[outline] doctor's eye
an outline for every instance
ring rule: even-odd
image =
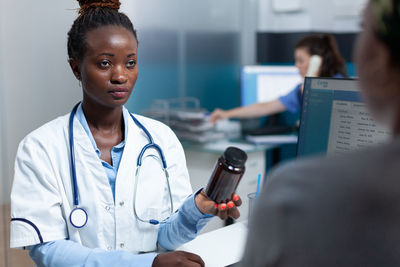
[[[136,64],[136,61],[134,60],[129,60],[126,65],[127,65],[128,68],[134,68]]]
[[[110,67],[111,65],[110,61],[106,60],[103,60],[98,63],[98,64],[100,68],[104,69]]]

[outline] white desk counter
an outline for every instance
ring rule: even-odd
[[[206,267],[221,267],[236,263],[240,261],[243,255],[247,234],[247,221],[243,221],[202,234],[193,240],[183,245],[177,249],[197,254],[203,259]]]

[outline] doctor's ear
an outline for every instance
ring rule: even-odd
[[[70,58],[68,61],[73,72],[73,73],[75,76],[79,81],[81,80],[80,67],[80,60],[74,59],[75,58]]]

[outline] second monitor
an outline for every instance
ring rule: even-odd
[[[302,82],[302,79],[296,67],[294,66],[270,65],[249,65],[243,67],[241,73],[241,106],[247,106],[256,103],[273,101],[295,89],[296,86]],[[269,116],[267,125],[260,126],[258,121],[253,120],[247,123],[244,127],[243,133],[249,135],[264,135],[285,133],[292,131],[297,128],[293,125],[281,125],[278,122],[278,117],[275,115]]]
[[[249,65],[243,67],[241,73],[241,105],[245,106],[259,102],[265,102],[277,99],[281,96],[285,95],[295,88],[302,80],[297,68],[293,66],[258,65]]]

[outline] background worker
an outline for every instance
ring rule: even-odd
[[[294,55],[295,61],[295,65],[298,69],[301,77],[304,78],[309,67],[310,59],[312,55],[319,55],[322,59],[321,64],[318,72],[316,76],[325,77],[332,77],[339,78],[347,76],[345,61],[340,54],[337,45],[336,41],[332,35],[328,34],[322,35],[309,35],[299,40],[295,46]],[[282,96],[278,99],[266,102],[262,102],[242,107],[238,107],[230,110],[215,109],[210,116],[210,121],[213,123],[221,119],[238,118],[236,119],[253,118],[275,114],[287,110],[294,113],[300,110],[302,97],[301,97],[303,85],[301,82],[291,91],[286,95]]]

